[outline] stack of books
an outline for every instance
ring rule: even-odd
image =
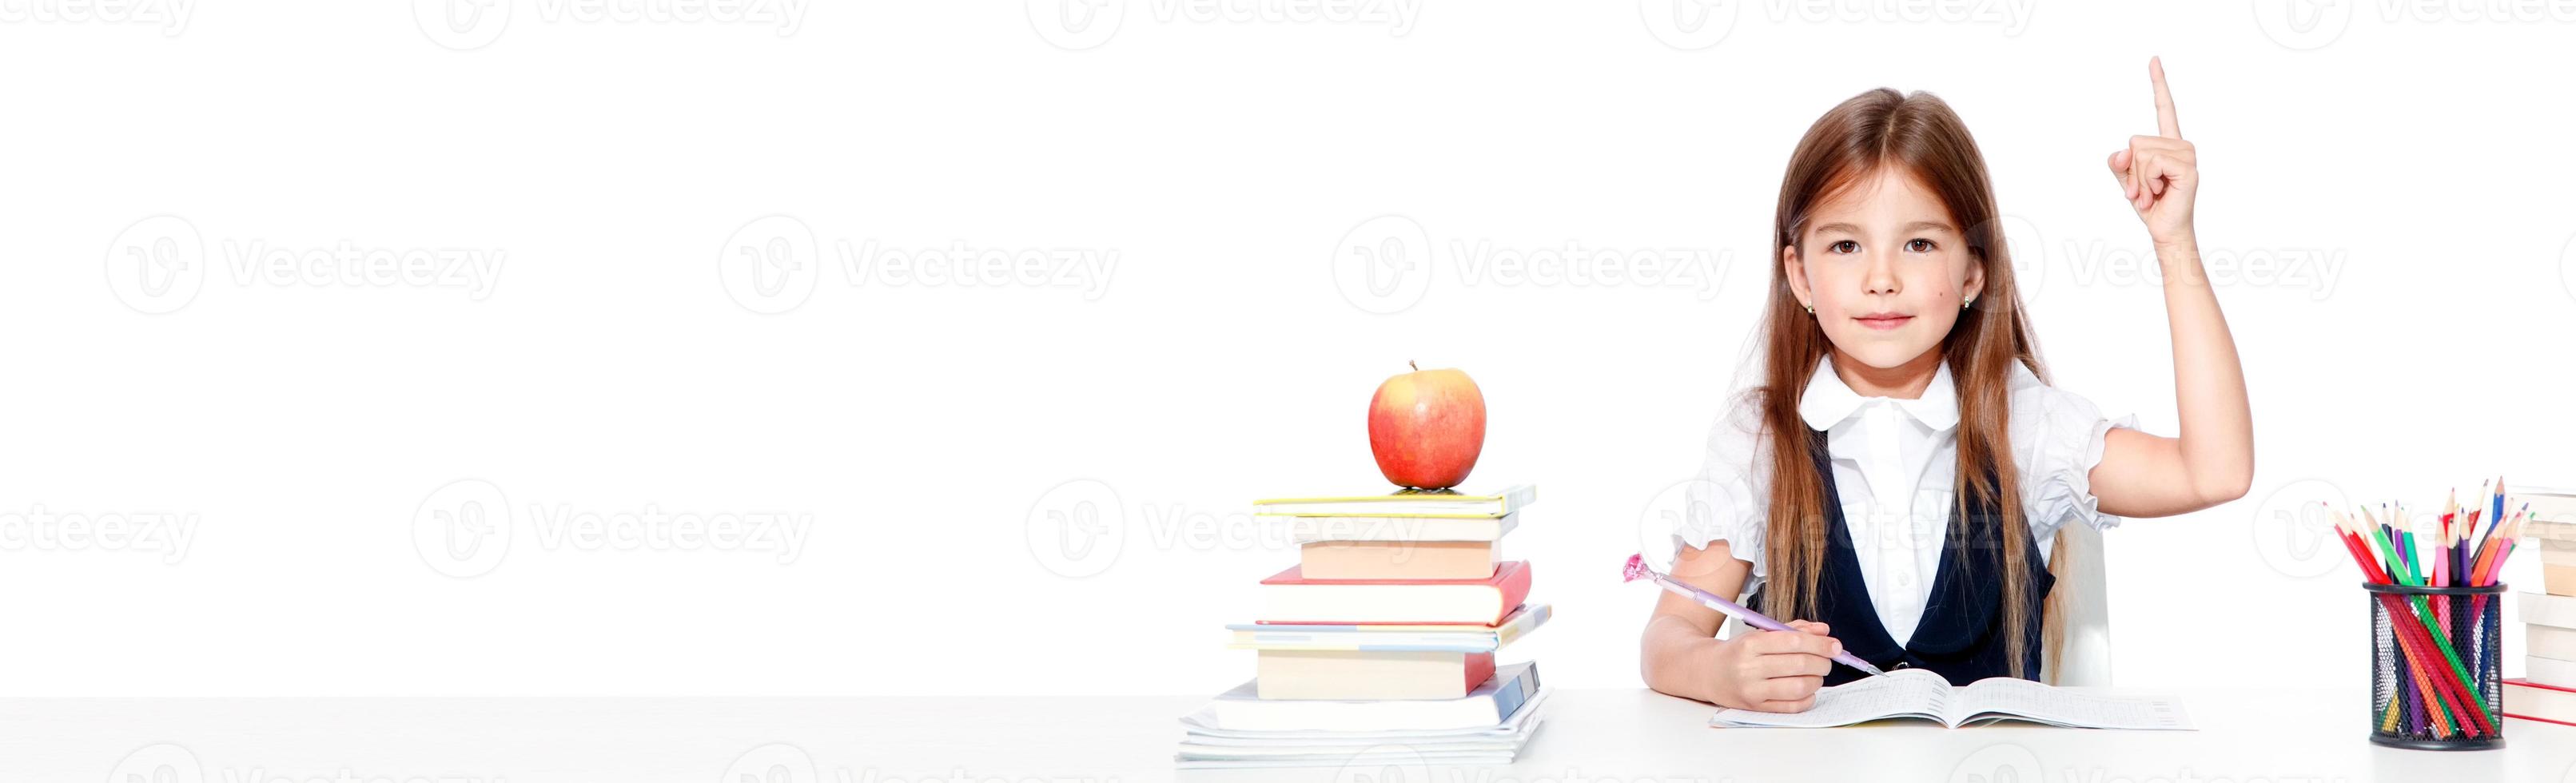
[[[1256,515],[1286,527],[1300,549],[1300,563],[1261,582],[1265,606],[1255,623],[1229,626],[1232,648],[1257,651],[1257,676],[1182,719],[1185,731],[1177,761],[1182,768],[1325,766],[1422,762],[1508,764],[1537,729],[1545,695],[1535,663],[1496,664],[1497,651],[1550,619],[1550,606],[1528,602],[1532,570],[1527,562],[1500,559],[1499,542],[1517,526],[1521,509],[1536,500],[1534,487],[1518,486],[1491,495],[1417,494],[1256,501]]]
[[[2540,548],[2544,593],[2522,591],[2517,597],[2517,612],[2526,629],[2526,676],[2504,681],[2503,710],[2511,717],[2576,725],[2576,492],[2548,491],[2518,491],[2509,501],[2512,505],[2529,504],[2524,519],[2525,544]]]

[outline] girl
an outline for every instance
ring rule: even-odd
[[[1676,524],[1674,577],[1722,596],[1754,595],[1749,603],[1799,630],[1715,637],[1722,615],[1664,591],[1643,635],[1643,676],[1658,691],[1736,708],[1790,712],[1808,709],[1818,688],[1863,676],[1827,658],[1845,649],[1883,669],[1928,667],[1958,685],[1991,676],[2038,677],[2055,531],[2069,522],[2107,529],[2124,516],[2165,516],[2205,508],[2243,496],[2253,472],[2250,414],[2235,348],[2199,261],[2191,216],[2198,178],[2193,145],[2182,139],[2160,64],[2150,62],[2159,133],[2133,137],[2108,165],[2150,235],[2163,275],[2181,429],[2179,439],[2142,434],[2130,420],[2108,421],[2087,399],[2046,385],[2015,287],[1985,164],[1961,120],[1934,95],[1878,89],[1843,102],[1814,123],[1792,153],[1775,215],[1775,280],[1764,328],[1764,377],[1715,426],[1689,515]]]

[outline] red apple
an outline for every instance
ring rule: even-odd
[[[1397,485],[1419,489],[1441,489],[1456,486],[1467,477],[1480,455],[1487,416],[1480,388],[1463,372],[1452,368],[1415,371],[1390,377],[1378,387],[1372,400],[1367,423],[1371,448],[1384,477]]]

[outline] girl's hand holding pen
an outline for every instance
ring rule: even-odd
[[[2126,148],[2109,155],[2109,167],[2158,247],[2183,247],[2193,243],[2192,208],[2198,182],[2195,147],[2181,136],[2174,106],[2159,59],[2151,59],[2149,67],[2158,121],[2157,135],[2132,136]]]
[[[1795,631],[1765,631],[1753,630],[1719,642],[1715,647],[1717,680],[1710,684],[1720,706],[1770,712],[1801,712],[1811,708],[1824,676],[1833,664],[1829,657],[1841,653],[1840,643],[1831,638],[1827,624],[1793,619],[1787,623]]]

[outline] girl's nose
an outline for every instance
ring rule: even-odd
[[[1886,253],[1870,253],[1863,280],[1865,292],[1872,295],[1892,295],[1901,292],[1901,285],[1895,272],[1894,259]]]

